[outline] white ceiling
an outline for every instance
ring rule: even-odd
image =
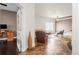
[[[14,3],[4,3],[7,4],[7,7],[0,5],[0,9],[11,11],[17,12],[17,8],[18,9],[16,4]]]
[[[59,17],[60,18],[61,17],[72,16],[72,4],[70,3],[37,3],[35,6],[35,10],[36,16],[40,16],[44,17],[55,18]]]
[[[55,18],[60,17],[58,18],[67,16],[72,16],[72,4],[70,3],[38,3],[36,4],[35,5],[35,15],[38,16],[47,17],[51,18]],[[4,3],[8,5],[7,7],[0,5],[0,9],[4,9],[5,10],[17,12],[18,7],[17,7],[16,3]],[[56,19],[58,20],[60,19]]]

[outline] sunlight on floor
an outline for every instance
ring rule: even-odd
[[[58,38],[53,35],[49,35],[48,38],[47,50],[45,51],[49,54],[53,54],[55,46],[55,43],[57,39]],[[50,47],[51,47],[51,48],[50,49]],[[51,51],[52,51],[52,52],[51,53]]]

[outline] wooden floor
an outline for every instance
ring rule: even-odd
[[[71,41],[71,39],[69,38],[64,38],[58,37],[51,35],[50,35],[48,39],[48,42],[46,46],[46,44],[36,45],[36,47],[35,47],[31,50],[27,50],[24,52],[19,54],[22,55],[71,55],[72,51],[68,48],[67,43]]]
[[[17,50],[18,52],[17,45],[17,44],[16,40],[10,42],[4,41],[3,44],[0,44],[0,55],[17,55],[18,54]]]
[[[27,50],[24,52],[20,53],[20,55],[71,55],[72,53],[72,51],[68,48],[67,43],[71,41],[71,38],[66,37],[60,38],[62,37],[57,37],[53,35],[49,35],[48,38],[48,43],[46,44],[37,43],[37,44],[35,48],[34,46],[32,50]],[[6,41],[2,44],[0,44],[0,55],[18,55],[18,52],[16,40],[11,42],[6,42]]]

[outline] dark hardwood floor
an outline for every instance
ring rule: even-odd
[[[9,42],[5,41],[2,43],[0,43],[0,55],[17,55],[18,53],[17,43],[16,39],[13,41]]]

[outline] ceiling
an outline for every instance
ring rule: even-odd
[[[72,4],[70,3],[38,3],[36,4],[35,5],[35,14],[36,18],[38,16],[44,17],[55,18],[59,17],[58,18],[69,16],[72,16]],[[8,5],[7,7],[0,5],[0,9],[11,11],[17,12],[18,8],[16,4],[17,3],[4,3]],[[62,20],[64,19],[57,19],[57,21]],[[69,17],[69,19],[70,19],[70,18]]]
[[[0,9],[11,11],[17,12],[18,7],[17,6],[15,3],[4,3],[7,4],[7,7],[6,7],[2,5],[0,5]]]
[[[68,16],[72,16],[72,4],[70,3],[40,3],[36,4],[35,8],[35,12],[36,16],[39,16],[53,18],[57,18],[58,17],[59,18]]]

